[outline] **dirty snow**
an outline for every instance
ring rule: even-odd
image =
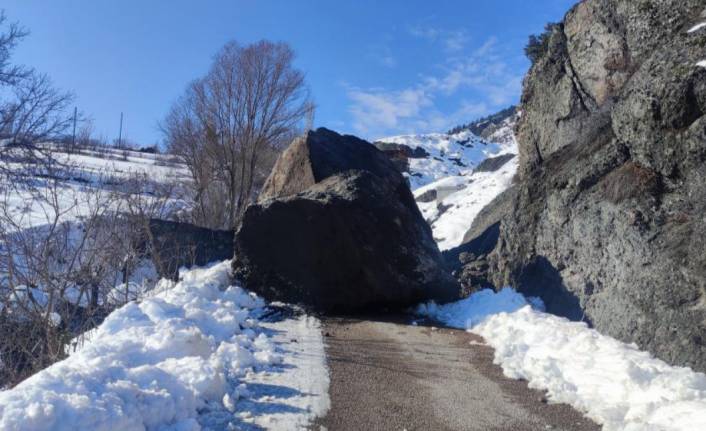
[[[542,312],[540,301],[527,299],[509,287],[496,293],[490,290],[482,290],[461,301],[444,305],[431,303],[419,305],[417,313],[434,318],[451,326],[466,329],[483,337],[495,350],[495,362],[501,365],[505,375],[511,378],[528,380],[530,387],[547,391],[550,402],[569,404],[603,426],[603,431],[655,431],[660,430],[689,431],[706,429],[706,375],[684,367],[671,366],[630,344],[623,343],[589,328],[582,322],[575,322]]]
[[[322,341],[318,320],[306,316],[274,323],[261,323],[258,319],[263,315],[265,303],[258,297],[236,286],[229,286],[230,263],[226,261],[209,267],[184,272],[177,283],[162,280],[150,296],[139,303],[132,302],[113,312],[95,331],[87,342],[68,358],[34,375],[10,390],[0,392],[0,429],[5,430],[156,430],[257,429],[268,424],[281,429],[302,426],[328,409],[328,377],[325,366]]]

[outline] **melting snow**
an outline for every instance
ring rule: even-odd
[[[0,392],[0,430],[177,430],[226,429],[230,427],[259,429],[266,424],[283,429],[301,427],[328,409],[328,379],[319,324],[315,318],[305,316],[276,323],[259,323],[265,304],[260,298],[236,286],[229,286],[229,261],[185,272],[179,282],[161,281],[151,296],[139,303],[132,302],[113,312],[76,353],[29,378],[12,389]]]
[[[603,426],[604,431],[673,430],[693,431],[706,429],[706,375],[684,367],[674,367],[640,350],[633,344],[625,344],[589,328],[582,322],[575,322],[540,311],[543,306],[536,300],[528,300],[510,288],[506,288],[497,293],[487,290],[480,291],[461,301],[444,305],[431,303],[420,305],[416,312],[434,318],[454,327],[463,328],[480,335],[495,349],[495,362],[501,365],[506,376],[517,379],[526,379],[532,388],[547,390],[550,401],[570,404]]]

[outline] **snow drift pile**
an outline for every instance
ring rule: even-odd
[[[230,260],[203,269],[196,269],[183,273],[180,282],[161,281],[152,296],[139,303],[132,302],[115,311],[91,335],[85,345],[70,357],[36,374],[12,389],[0,393],[0,429],[5,430],[180,430],[223,429],[244,422],[252,422],[258,415],[251,410],[239,408],[253,394],[248,381],[262,380],[262,375],[279,374],[291,381],[298,381],[277,366],[291,360],[257,321],[265,304],[259,297],[229,284]],[[285,423],[300,424],[322,409],[283,409],[261,402],[259,407],[268,411],[270,420],[296,412],[300,418]],[[312,380],[325,383],[322,388],[306,387],[311,399],[326,396],[328,378]],[[314,353],[324,352],[318,328],[313,339],[319,343],[312,348]],[[326,370],[321,363],[319,370]]]
[[[623,343],[589,328],[582,322],[572,322],[564,318],[542,312],[543,304],[536,298],[526,298],[509,287],[500,291],[482,290],[461,301],[440,306],[433,303],[420,305],[417,309],[418,314],[428,316],[454,327],[463,328],[482,336],[495,350],[495,362],[501,365],[506,376],[517,379],[526,379],[532,388],[547,390],[550,402],[568,403],[602,425],[604,431],[671,430],[688,431],[706,429],[706,375],[684,367],[671,366],[630,344]]]

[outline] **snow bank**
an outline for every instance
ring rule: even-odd
[[[550,401],[570,404],[603,426],[605,431],[620,430],[706,430],[706,375],[683,367],[673,367],[630,344],[623,343],[587,327],[585,323],[575,322],[542,312],[530,306],[525,298],[511,289],[506,288],[497,293],[487,290],[481,291],[461,301],[445,305],[427,304],[418,307],[417,312],[437,319],[451,326],[463,328],[480,335],[495,349],[495,362],[501,365],[506,377],[526,379],[532,388],[547,390]]]
[[[284,357],[294,353],[281,348],[268,329],[260,326],[257,319],[265,303],[259,298],[238,287],[228,286],[230,263],[226,261],[209,267],[185,272],[178,283],[162,280],[152,296],[139,303],[129,303],[111,314],[80,349],[70,357],[34,375],[11,390],[0,392],[0,429],[5,430],[178,430],[183,431],[208,429],[216,416],[225,428],[248,422],[247,417],[237,416],[242,403],[252,397],[248,382],[261,373],[281,373],[282,362],[293,361]],[[259,408],[271,415],[283,410],[265,400],[257,400]],[[311,416],[310,410],[301,408],[287,413],[304,415],[302,421]],[[319,384],[314,395],[319,396],[322,390]],[[316,346],[316,336],[311,336],[312,346]],[[325,383],[327,391],[328,379],[318,378]]]

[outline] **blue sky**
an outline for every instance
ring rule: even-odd
[[[125,135],[145,146],[162,140],[157,124],[190,81],[204,74],[217,50],[230,39],[246,44],[263,38],[288,42],[297,53],[296,65],[305,72],[317,108],[315,126],[324,126],[370,139],[393,134],[444,131],[452,126],[498,110],[519,101],[522,76],[530,65],[521,52],[529,34],[540,32],[546,22],[559,20],[575,0],[375,1],[274,0],[170,1],[106,0],[78,1],[3,0],[2,5],[10,21],[18,21],[32,32],[16,50],[15,60],[49,74],[58,87],[75,92],[78,109],[93,119],[97,133],[109,139],[117,136],[120,112],[125,112]]]

